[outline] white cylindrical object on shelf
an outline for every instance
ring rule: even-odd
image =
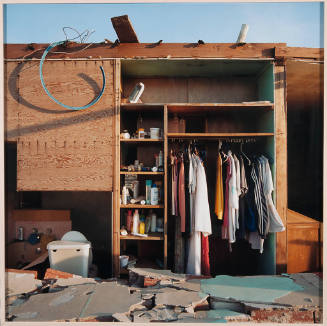
[[[122,190],[122,203],[123,205],[127,205],[127,203],[128,191],[126,186],[124,186]]]
[[[153,139],[159,139],[160,137],[160,128],[150,128],[150,138]]]
[[[140,83],[137,84],[132,91],[132,92],[129,97],[129,102],[132,103],[137,103],[137,102],[142,94],[144,90],[144,84],[140,82]]]
[[[158,187],[157,189],[156,184],[153,184],[151,188],[151,205],[158,205]]]
[[[151,220],[151,232],[156,232],[156,217],[157,217],[155,213],[152,213]]]
[[[139,225],[139,214],[137,209],[136,209],[133,216],[133,233],[138,233],[139,229],[138,231]]]

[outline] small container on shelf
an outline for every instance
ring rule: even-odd
[[[146,180],[146,204],[149,205],[151,204],[151,192],[152,180]]]
[[[151,188],[151,205],[158,205],[158,189],[155,183],[154,182]]]
[[[150,138],[153,139],[160,139],[160,128],[150,128]]]

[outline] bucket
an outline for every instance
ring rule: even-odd
[[[160,137],[160,128],[150,128],[150,138],[153,139],[159,139]]]
[[[120,262],[120,267],[123,268],[127,266],[129,258],[129,256],[123,255],[121,256],[119,256]]]

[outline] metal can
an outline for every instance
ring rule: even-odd
[[[24,229],[21,225],[19,228],[18,226],[18,240],[23,241],[24,239]]]

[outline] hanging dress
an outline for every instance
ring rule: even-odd
[[[201,161],[198,156],[193,154],[192,157],[193,160],[192,165],[194,169],[192,174],[195,174],[196,181],[195,182],[196,184],[194,196],[194,204],[193,208],[194,218],[194,231],[189,241],[189,253],[187,261],[187,266],[186,273],[191,274],[197,275],[201,275],[201,232],[206,238],[212,233],[211,224],[210,212],[208,198],[208,194],[206,178],[205,171]]]
[[[216,182],[215,202],[215,213],[218,219],[222,220],[223,218],[224,207],[223,188],[222,166],[222,161],[220,153],[218,153],[217,163]]]

